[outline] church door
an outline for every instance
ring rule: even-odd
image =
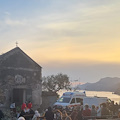
[[[23,105],[21,104],[27,101],[28,103],[28,101],[32,101],[32,90],[30,89],[26,89],[18,88],[20,89],[17,88],[13,89],[13,103],[14,101],[16,105]]]
[[[14,101],[16,105],[21,105],[23,103],[23,99],[24,95],[23,97],[24,91],[24,89],[13,89],[13,103]]]

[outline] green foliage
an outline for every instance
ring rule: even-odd
[[[21,106],[17,106],[16,109],[17,112],[20,112],[21,110]]]
[[[62,89],[70,90],[71,89],[69,79],[69,77],[65,74],[60,73],[56,75],[52,75],[45,77],[43,77],[43,80],[42,85],[43,89],[49,91],[53,92],[57,92]]]

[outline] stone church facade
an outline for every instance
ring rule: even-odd
[[[15,102],[16,105],[20,105],[24,102],[27,101],[31,101],[33,105],[33,107],[38,108],[39,108],[42,102],[42,67],[39,65],[33,60],[25,53],[18,47],[17,47],[2,55],[0,55],[0,106],[7,107],[9,107],[11,103]]]

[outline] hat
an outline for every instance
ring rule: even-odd
[[[36,110],[35,113],[36,114],[39,112]]]
[[[38,117],[40,117],[40,113],[36,110],[35,112],[35,116]]]

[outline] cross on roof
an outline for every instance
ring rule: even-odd
[[[16,47],[18,47],[18,42],[16,40]]]

